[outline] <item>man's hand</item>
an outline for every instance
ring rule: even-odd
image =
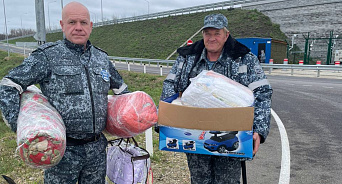
[[[260,142],[261,139],[259,134],[257,133],[253,133],[253,156],[256,154],[259,148]]]

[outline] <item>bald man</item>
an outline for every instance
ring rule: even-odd
[[[52,43],[48,43],[41,46],[25,59],[21,65],[13,69],[0,81],[0,108],[6,121],[12,130],[16,132],[19,107],[20,94],[33,84],[39,84],[43,93],[62,116],[66,127],[67,145],[65,154],[59,164],[51,168],[45,170],[44,183],[90,183],[92,184],[105,183],[106,165],[106,151],[107,141],[105,137],[102,133],[104,129],[107,116],[107,96],[110,89],[117,95],[129,92],[126,85],[117,71],[107,57],[106,53],[92,45],[88,39],[91,33],[93,24],[90,20],[89,11],[85,6],[77,2],[71,2],[63,8],[60,24],[65,35],[65,39]]]

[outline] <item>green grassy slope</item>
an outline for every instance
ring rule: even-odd
[[[90,39],[93,44],[107,51],[109,55],[114,56],[137,57],[145,58],[164,59],[168,56],[203,26],[203,20],[206,15],[213,13],[221,13],[227,16],[229,29],[233,37],[237,38],[250,37],[259,37],[272,38],[282,40],[286,38],[285,34],[280,31],[279,25],[273,24],[268,17],[255,10],[248,10],[236,9],[234,10],[221,10],[189,14],[178,16],[173,16],[149,20],[118,24],[99,27],[93,29]],[[47,42],[54,41],[62,38],[62,33],[47,34]],[[34,41],[33,37],[30,37],[11,41],[11,43],[15,43],[17,41]],[[201,33],[193,39],[195,41],[201,39]]]

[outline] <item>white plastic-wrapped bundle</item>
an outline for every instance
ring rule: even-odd
[[[57,165],[63,156],[66,148],[66,130],[62,118],[54,107],[50,105],[46,97],[42,95],[40,90],[34,86],[30,86],[27,90],[21,94],[20,105],[20,109],[17,124],[17,143],[20,155],[23,161],[30,166],[45,169]]]
[[[106,127],[107,132],[111,134],[116,136],[125,138],[132,137],[143,132],[157,123],[158,119],[157,110],[156,106],[152,98],[146,93],[142,91],[135,91],[137,92],[127,93],[128,94],[109,96],[108,99],[108,111]]]
[[[197,107],[208,108],[237,107],[245,107],[252,106],[254,102],[254,96],[252,91],[248,88],[239,83],[236,82],[221,74],[211,71],[203,70],[199,75],[194,78],[190,79],[191,83],[188,87],[183,93],[181,99],[182,104],[185,105]]]

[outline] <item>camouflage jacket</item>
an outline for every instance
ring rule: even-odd
[[[233,80],[240,83],[245,86],[249,87],[253,91],[255,98],[255,107],[253,131],[259,133],[261,136],[261,142],[264,142],[269,132],[271,108],[271,103],[272,89],[268,81],[256,56],[252,54],[248,48],[240,43],[230,36],[229,37],[224,46],[222,54],[212,67],[211,70],[224,75]],[[183,47],[176,50],[179,54],[170,72],[163,83],[163,89],[161,97],[161,100],[167,101],[177,95],[177,93],[182,92],[191,84],[189,79],[195,77],[203,70],[208,70],[209,68],[206,58],[206,51],[203,40],[200,40],[189,46]]]
[[[19,106],[20,100],[19,95],[30,85],[35,84],[39,84],[43,93],[49,101],[57,110],[63,118],[68,136],[76,138],[85,138],[95,133],[98,134],[104,130],[107,116],[107,97],[109,89],[113,89],[115,94],[127,93],[127,87],[122,78],[109,60],[105,52],[91,45],[88,41],[86,50],[83,46],[74,44],[66,40],[46,44],[41,46],[36,50],[19,66],[10,71],[4,78],[0,84],[0,108],[5,118],[10,125],[13,131],[16,131],[17,124],[16,122],[19,110]],[[11,85],[3,81],[10,81]]]

